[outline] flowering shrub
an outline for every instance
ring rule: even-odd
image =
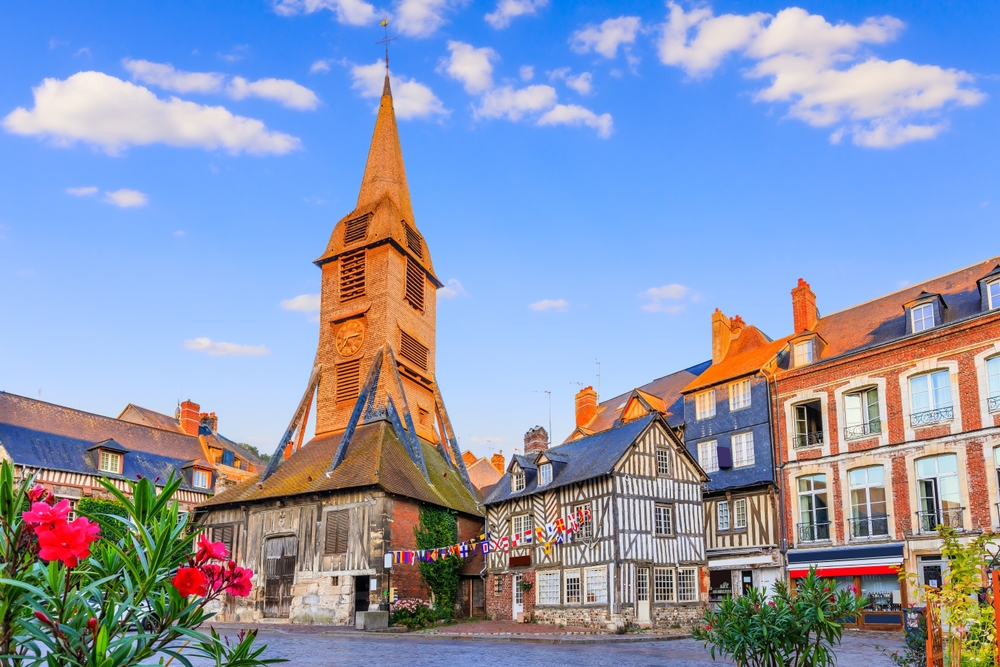
[[[390,622],[394,625],[401,625],[410,629],[423,627],[441,618],[441,614],[427,601],[411,598],[398,600],[390,605]]]
[[[56,500],[28,479],[16,483],[10,462],[0,463],[0,666],[9,667],[128,667],[177,658],[180,664],[189,664],[189,655],[207,658],[218,667],[255,667],[284,661],[260,658],[264,647],[254,647],[255,633],[242,633],[232,646],[213,632],[209,636],[196,629],[212,616],[203,610],[206,604],[224,594],[248,596],[252,573],[228,560],[225,546],[202,538],[194,551],[195,531],[179,513],[177,503],[171,500],[181,481],[172,477],[159,492],[153,483],[144,479],[131,483],[128,496],[107,480],[100,482],[124,509],[125,517],[101,517],[124,525],[120,539],[103,539],[99,525],[84,516],[69,522],[69,502]]]

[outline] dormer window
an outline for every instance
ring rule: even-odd
[[[814,345],[812,340],[806,340],[808,341],[799,342],[794,344],[794,366],[798,367],[806,365],[812,362],[814,358]]]
[[[122,462],[122,456],[118,453],[105,450],[101,450],[99,458],[99,471],[115,474],[121,474]]]
[[[525,487],[525,476],[522,470],[518,472],[512,472],[511,477],[511,491],[515,492],[523,490]]]
[[[538,485],[541,486],[551,483],[552,479],[552,463],[544,463],[539,468]]]
[[[996,280],[986,285],[987,293],[988,309],[992,310],[993,309],[1000,308],[1000,280]]]
[[[935,323],[934,320],[934,309],[932,303],[927,303],[911,308],[911,322],[913,334],[933,327]]]
[[[210,472],[200,469],[194,469],[192,475],[192,485],[196,488],[207,489],[210,485]]]

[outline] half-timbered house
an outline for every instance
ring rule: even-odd
[[[524,455],[514,455],[504,476],[484,500],[487,529],[492,540],[507,536],[510,550],[494,549],[487,557],[486,610],[495,619],[533,618],[540,622],[592,627],[617,627],[631,622],[662,627],[691,624],[702,615],[706,603],[704,529],[702,485],[708,478],[659,413],[653,413],[556,447],[546,449],[540,428],[528,432]],[[587,514],[591,517],[577,532],[545,541],[533,539],[531,545],[512,538],[573,513]]]

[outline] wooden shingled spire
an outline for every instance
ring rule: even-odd
[[[357,203],[357,210],[374,204],[386,194],[391,198],[404,219],[412,222],[414,219],[394,110],[389,75],[387,71],[373,136]]]

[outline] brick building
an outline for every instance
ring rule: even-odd
[[[354,624],[356,612],[377,608],[384,595],[429,599],[416,565],[385,566],[384,555],[391,550],[413,550],[421,506],[445,508],[456,514],[460,541],[481,536],[483,526],[476,487],[471,483],[435,378],[436,279],[428,248],[414,221],[387,73],[374,132],[356,208],[336,224],[323,255],[315,262],[322,271],[319,346],[305,393],[266,471],[254,482],[221,493],[203,505],[202,522],[216,539],[227,539],[238,562],[256,572],[249,598],[228,599],[220,614],[227,619],[281,618],[304,623]],[[466,560],[460,592],[460,613],[483,614],[482,556]],[[305,430],[315,405],[316,436],[304,443]]]
[[[941,557],[937,526],[950,526],[966,537],[996,528],[1000,520],[997,513],[1000,448],[1000,256],[821,318],[811,286],[802,279],[792,292],[794,330],[772,379],[789,569],[793,581],[814,564],[844,588],[854,584],[874,602],[862,619],[864,625],[899,627],[899,608],[913,599],[913,591],[900,587],[895,570],[901,565],[926,585],[940,580],[948,565]]]

